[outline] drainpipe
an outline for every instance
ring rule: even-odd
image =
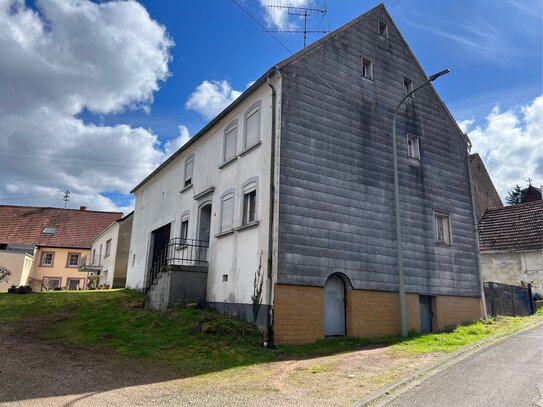
[[[474,197],[473,195],[472,184],[471,168],[470,167],[469,156],[471,152],[472,144],[467,134],[464,134],[466,140],[468,144],[467,147],[467,166],[468,172],[469,188],[471,199],[472,206],[473,210],[473,219],[475,231],[476,245],[477,266],[479,274],[479,278],[480,282],[479,287],[481,299],[483,315],[483,318],[487,319],[487,311],[485,295],[484,290],[483,279],[481,267],[480,252],[479,241],[478,222]]]
[[[269,211],[268,253],[267,266],[269,283],[268,286],[268,302],[270,306],[269,312],[266,313],[266,320],[264,346],[270,348],[273,344],[273,264],[273,258],[274,220],[274,214],[275,206],[274,202],[275,198],[275,154],[276,122],[276,90],[272,83],[271,78],[275,72],[279,72],[278,70],[274,70],[267,78],[267,83],[272,92],[272,115],[271,140],[270,182]]]

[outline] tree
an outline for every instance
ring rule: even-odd
[[[6,267],[2,266],[0,266],[0,283],[6,281],[8,281],[12,273]]]
[[[513,190],[509,191],[507,196],[506,199],[506,203],[510,205],[517,205],[521,203],[522,197],[523,197],[525,193],[527,188],[521,189],[519,185],[517,184],[515,188]]]
[[[263,283],[264,281],[262,269],[262,251],[260,255],[258,268],[255,274],[253,285],[253,294],[251,297],[252,302],[253,320],[256,323],[258,315],[261,305],[262,301]]]

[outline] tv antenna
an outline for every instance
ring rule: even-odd
[[[67,203],[69,200],[69,199],[71,192],[67,189],[64,193],[63,199],[64,201],[64,207],[66,210]]]
[[[323,17],[327,12],[326,8],[321,8],[301,7],[282,5],[269,4],[267,8],[273,8],[287,10],[289,15],[299,16],[304,18],[304,30],[272,30],[269,32],[286,33],[294,33],[296,34],[303,33],[304,49],[306,46],[308,33],[316,33],[325,34],[330,32],[330,30],[308,30],[307,23],[308,25],[308,18],[314,14],[319,14]]]

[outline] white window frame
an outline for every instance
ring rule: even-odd
[[[41,253],[40,266],[47,267],[52,267],[54,266],[55,252],[49,251],[45,251]],[[52,255],[50,263],[46,263],[44,262],[44,258],[47,254],[51,254]]]
[[[246,150],[258,144],[261,140],[261,102],[257,101],[250,106],[247,110],[244,116],[244,122],[243,143],[243,150]],[[247,123],[250,117],[254,115],[258,115],[257,125],[258,133],[256,140],[249,144],[248,145],[247,138],[247,132],[248,128]]]
[[[105,250],[105,254],[104,257],[109,257],[111,255],[111,251],[112,239],[108,239],[106,242]]]
[[[192,186],[193,185],[194,171],[195,156],[193,152],[185,159],[184,166],[184,175],[183,179],[184,181],[183,186],[184,188],[188,188]],[[190,164],[192,164],[192,170],[190,176],[191,177],[188,177],[189,171],[187,171],[187,169]]]
[[[237,159],[237,147],[238,143],[239,127],[238,121],[239,120],[235,119],[228,124],[225,128],[223,134],[223,144],[222,163],[225,164],[234,160]],[[233,154],[230,158],[226,156],[227,148],[227,135],[235,131],[234,144],[234,149]]]
[[[184,243],[185,245],[188,238],[189,233],[189,224],[190,226],[189,219],[189,212],[185,212],[185,213],[181,215],[180,228],[179,237],[180,235],[180,242],[183,246]]]
[[[258,222],[258,177],[252,177],[244,182],[241,188],[241,226],[251,225]],[[246,196],[253,192],[255,193],[254,210],[254,219],[249,221],[249,212],[250,208],[246,207]]]
[[[406,141],[407,155],[408,157],[413,159],[420,160],[420,138],[412,134],[408,133],[407,132]]]
[[[220,200],[220,216],[219,223],[220,233],[230,232],[234,230],[235,222],[235,189],[229,189],[222,194]],[[232,214],[232,218],[229,227],[223,227],[224,215],[224,203],[232,198],[232,207],[233,205]]]
[[[452,237],[451,218],[449,213],[438,211],[434,211],[434,224],[435,240],[437,244],[451,246],[452,244]],[[443,236],[441,236],[440,225],[443,230]],[[443,221],[446,220],[446,222]]]
[[[79,267],[79,263],[81,258],[81,253],[77,252],[69,252],[67,255],[67,260],[66,267],[71,268],[75,268]],[[77,261],[75,265],[71,265],[70,262],[72,256],[77,256]]]
[[[361,59],[362,77],[369,80],[373,80],[373,63],[370,59],[362,57]]]

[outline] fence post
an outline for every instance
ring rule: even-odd
[[[513,316],[516,317],[517,315],[516,316],[515,299],[515,286],[510,286],[512,287],[512,291],[511,296],[512,300]]]
[[[532,288],[531,284],[528,284],[528,292],[530,308],[530,315],[532,315],[535,313],[535,309],[532,293]]]

